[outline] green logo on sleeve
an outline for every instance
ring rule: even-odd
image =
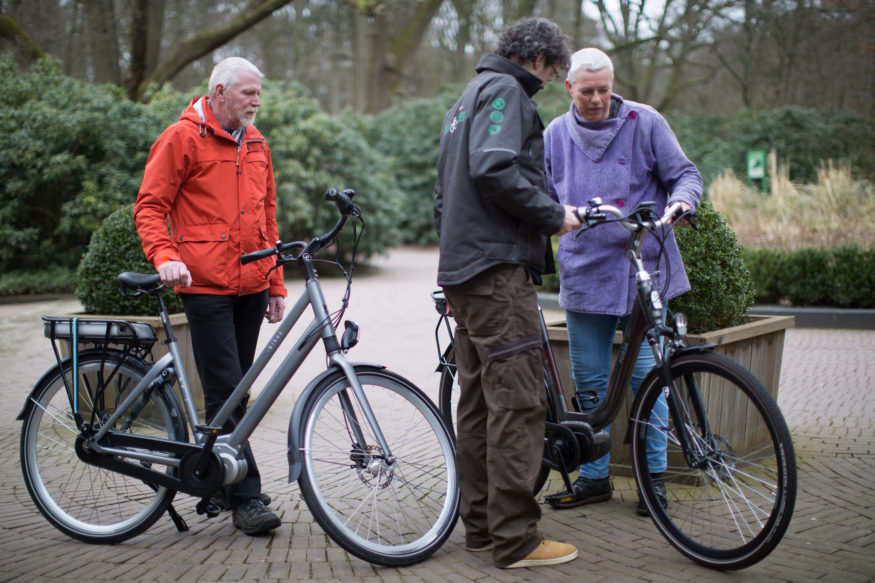
[[[504,118],[503,114],[499,111],[492,111],[489,116],[491,121],[494,123],[499,124],[504,120]]]
[[[497,98],[497,99],[493,101],[492,106],[497,110],[503,110],[506,105],[505,101],[501,98]]]
[[[488,131],[490,135],[494,135],[498,134],[501,130],[501,126],[496,124],[495,125],[491,125],[488,130]]]

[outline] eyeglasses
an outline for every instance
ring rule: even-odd
[[[552,73],[547,82],[551,82],[556,80],[560,78],[560,73],[557,68],[556,64],[552,64],[551,66],[552,70]]]

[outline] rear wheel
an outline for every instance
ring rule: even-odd
[[[657,374],[647,378],[632,413],[634,428],[632,452],[635,475],[644,500],[657,527],[673,546],[693,561],[720,570],[738,569],[754,564],[768,555],[781,540],[791,520],[797,488],[794,451],[789,431],[777,405],[760,382],[748,371],[730,359],[717,354],[704,352],[682,355],[672,361],[669,407],[674,409],[667,420],[652,413],[663,390]],[[666,491],[668,505],[663,509],[649,472],[647,454],[648,437],[655,433],[667,440],[667,469],[662,478]],[[690,450],[685,452],[681,446],[683,436],[690,443]]]
[[[62,374],[70,388],[77,387],[76,407],[82,420],[97,430],[149,370],[144,362],[113,351],[92,351],[79,353],[78,374],[74,384],[72,361],[68,360],[43,378],[30,397],[25,409],[20,444],[20,452],[24,481],[37,508],[54,526],[69,536],[91,543],[116,543],[135,536],[150,527],[166,509],[176,492],[83,462],[77,454],[76,443],[80,437]],[[126,427],[113,428],[133,435],[187,441],[187,434],[180,405],[168,386],[164,385],[153,391],[134,420]]]

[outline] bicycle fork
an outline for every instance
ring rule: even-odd
[[[671,369],[673,358],[686,352],[700,352],[711,345],[690,347],[673,345],[669,342],[662,352],[648,333],[648,340],[652,346],[657,346],[654,351],[657,364],[654,370],[658,376],[662,393],[666,400],[669,418],[661,421],[657,429],[667,433],[669,419],[673,421],[676,429],[676,437],[687,464],[692,468],[702,468],[708,461],[709,449],[703,448],[702,443],[711,443],[713,437],[697,379],[694,374],[683,374],[682,381],[687,393],[675,389],[675,382],[672,376]],[[693,440],[692,435],[699,435],[700,439]],[[644,426],[651,426],[651,422],[647,421]],[[694,423],[699,426],[693,428]],[[638,409],[633,404],[633,409]]]
[[[377,421],[372,408],[358,379],[358,373],[383,371],[384,367],[378,365],[352,364],[339,352],[329,354],[329,368],[310,382],[297,400],[290,421],[287,452],[289,467],[289,482],[297,481],[302,473],[304,458],[304,445],[302,441],[306,422],[303,412],[314,391],[325,383],[332,382],[337,375],[343,375],[349,386],[337,394],[349,434],[351,449],[350,457],[351,465],[374,474],[389,475],[394,471],[396,461]],[[374,438],[370,439],[366,436],[364,429],[368,424],[372,430]],[[360,419],[360,414],[356,412],[356,402],[365,420]]]

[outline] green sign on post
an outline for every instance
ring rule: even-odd
[[[759,181],[761,190],[765,191],[766,163],[766,152],[763,150],[749,150],[747,153],[747,171],[748,179],[752,181]]]
[[[766,154],[764,150],[751,150],[747,152],[747,173],[749,179],[764,179],[766,174]]]

